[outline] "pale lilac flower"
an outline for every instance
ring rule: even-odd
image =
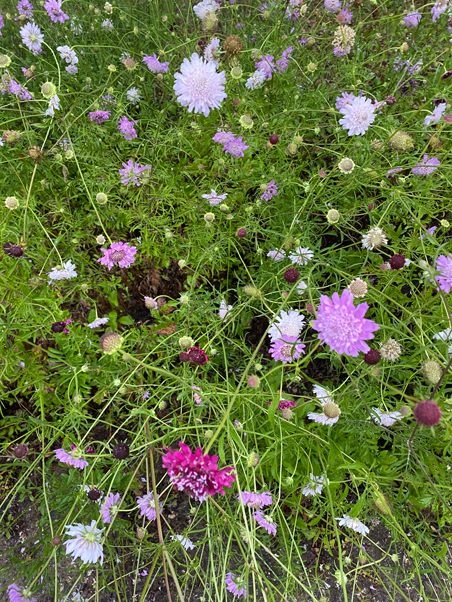
[[[273,61],[274,57],[269,54],[267,54],[259,61],[255,63],[255,67],[257,71],[261,71],[265,75],[265,79],[271,79],[273,72],[277,69]]]
[[[440,15],[446,11],[448,7],[448,0],[436,0],[435,4],[434,5],[431,10],[432,17],[432,21],[434,22],[438,19]]]
[[[344,110],[345,106],[350,105],[351,105],[353,101],[357,98],[353,93],[350,93],[342,92],[341,96],[336,97],[336,101],[335,105],[337,110],[343,114],[345,114]]]
[[[245,86],[249,89],[253,90],[257,89],[262,86],[266,78],[266,75],[264,71],[260,70],[256,70],[248,79],[245,84]]]
[[[440,164],[440,162],[437,157],[428,158],[428,154],[423,156],[423,161],[416,164],[420,167],[414,167],[411,172],[416,175],[429,175],[435,171]]]
[[[339,0],[324,0],[324,8],[329,11],[329,12],[334,13],[341,9],[341,1]]]
[[[166,73],[168,70],[169,62],[160,63],[155,53],[151,56],[145,55],[143,61],[151,72],[155,74],[160,73]]]
[[[109,250],[102,248],[100,249],[105,255],[97,260],[100,263],[107,266],[110,271],[114,265],[118,265],[121,268],[128,268],[135,260],[135,255],[137,251],[136,247],[130,246],[126,243],[120,242],[112,242]]]
[[[307,291],[308,286],[304,281],[300,281],[297,286],[297,292],[299,295],[303,294],[306,289]]]
[[[199,19],[204,20],[209,12],[215,13],[219,8],[221,6],[214,0],[203,0],[197,4],[193,8],[193,10]]]
[[[283,364],[291,363],[295,360],[300,358],[301,354],[305,353],[304,349],[305,345],[300,342],[296,336],[282,335],[284,339],[275,339],[270,347],[269,352],[272,357],[275,361],[282,361]]]
[[[94,329],[107,323],[108,323],[109,319],[108,317],[103,317],[105,318],[98,318],[96,319],[92,322],[87,325],[88,328]]]
[[[33,5],[28,1],[30,0],[19,0],[16,7],[19,14],[19,15],[23,15],[27,17],[28,19],[32,19],[33,15]],[[18,17],[13,20],[18,21]]]
[[[339,120],[339,122],[348,133],[349,136],[356,135],[364,135],[367,130],[373,122],[375,118],[375,106],[371,100],[362,96],[354,99],[351,103],[344,106],[342,110],[344,117]]]
[[[144,300],[146,308],[150,310],[158,310],[159,308],[158,302],[153,298],[148,296],[144,296]]]
[[[220,304],[219,315],[219,316],[221,320],[225,320],[229,312],[233,309],[233,305],[227,305],[226,301],[223,299]]]
[[[404,18],[405,25],[408,27],[417,27],[422,17],[420,13],[416,10],[407,14]]]
[[[361,303],[355,308],[353,304],[353,296],[348,289],[344,289],[341,298],[337,292],[333,293],[332,300],[325,295],[321,295],[320,299],[321,303],[317,310],[317,318],[313,323],[313,328],[319,332],[318,338],[329,346],[332,351],[353,357],[357,357],[360,351],[367,353],[370,348],[365,341],[374,338],[373,333],[380,328],[374,321],[364,318],[365,313],[369,307],[367,303]]]
[[[127,91],[126,95],[129,102],[134,105],[138,104],[141,98],[140,99],[140,94],[138,89],[134,87],[131,88],[131,89]]]
[[[326,389],[314,384],[313,391],[319,400],[322,406],[322,413],[311,412],[306,416],[310,419],[316,422],[330,427],[337,423],[341,414],[341,411],[339,407],[332,399]]]
[[[215,190],[211,188],[211,193],[209,194],[205,194],[201,195],[204,199],[208,200],[211,206],[215,206],[221,203],[225,200],[228,195],[228,193],[221,194],[217,194]]]
[[[47,12],[52,22],[54,23],[58,22],[63,23],[70,17],[64,13],[61,7],[62,3],[62,0],[47,0],[43,6]]]
[[[282,52],[282,56],[280,60],[276,60],[277,67],[276,68],[279,73],[284,73],[288,67],[290,59],[290,56],[293,51],[293,47],[291,46]]]
[[[381,412],[377,407],[372,407],[372,418],[376,421],[381,425],[387,427],[391,427],[398,420],[402,420],[403,416],[400,412],[396,411],[390,412]]]
[[[231,131],[227,132],[220,131],[215,134],[212,139],[213,141],[224,145],[229,142],[235,139],[235,138]]]
[[[247,590],[245,581],[244,577],[240,576],[236,576],[234,573],[228,572],[225,577],[226,589],[236,597],[243,596],[246,600],[247,596]]]
[[[342,17],[341,24],[349,24],[351,21],[353,17],[352,11],[350,10],[349,6],[346,5],[341,11],[338,16],[338,18]]]
[[[146,516],[147,520],[154,521],[157,515],[156,509],[156,505],[153,493],[152,494],[149,490],[146,495],[137,498],[137,503],[140,510],[140,516]],[[162,510],[162,503],[158,500],[159,506],[159,514]]]
[[[70,260],[62,264],[62,267],[58,267],[52,268],[51,272],[47,273],[51,281],[56,280],[62,280],[74,278],[78,275],[75,269],[75,265]]]
[[[305,265],[314,258],[314,253],[308,248],[298,247],[294,253],[289,253],[289,259],[291,260],[292,264]]]
[[[451,289],[452,285],[452,257],[443,255],[440,255],[436,261],[436,267],[441,275],[435,277],[439,284],[439,288],[444,292],[449,293]]]
[[[439,105],[435,107],[432,114],[427,116],[424,121],[424,125],[426,126],[437,123],[441,120],[442,116],[446,109],[447,104],[448,103],[444,102],[439,104]]]
[[[182,106],[188,107],[188,112],[202,113],[207,117],[212,109],[219,108],[222,102],[227,96],[224,90],[224,84],[226,80],[225,72],[217,73],[215,64],[206,61],[194,52],[189,59],[185,58],[180,68],[180,72],[175,74],[175,83],[173,87],[176,94],[177,99]]]
[[[365,526],[362,522],[355,518],[351,518],[349,515],[345,515],[341,518],[336,518],[339,522],[339,526],[346,526],[351,529],[363,535],[367,535],[369,532],[369,528]]]
[[[267,253],[267,257],[269,257],[275,261],[279,261],[283,259],[284,259],[285,255],[279,251],[273,250],[272,250]]]
[[[8,586],[8,593],[10,602],[37,602],[36,598],[32,597],[30,589],[24,588],[19,588],[15,583]]]
[[[315,496],[321,493],[323,489],[325,480],[323,476],[315,476],[310,472],[310,480],[309,484],[305,486],[302,492],[303,496]]]
[[[71,452],[69,453],[62,448],[54,450],[57,459],[61,462],[68,465],[76,468],[83,469],[88,466],[88,462],[82,459],[83,452],[77,448],[78,447],[71,443]]]
[[[304,316],[297,311],[290,309],[288,311],[282,310],[276,318],[272,326],[269,328],[268,333],[272,341],[284,338],[287,336],[298,337],[303,328],[305,319]]]
[[[244,152],[242,152],[250,147],[243,141],[242,137],[237,137],[224,144],[223,149],[225,152],[231,154],[235,158],[239,158],[244,157]]]
[[[190,539],[179,534],[172,534],[171,537],[174,540],[179,542],[185,550],[188,550],[195,549],[195,545],[193,543]]]
[[[121,499],[120,494],[113,494],[111,491],[103,505],[101,509],[101,513],[102,519],[104,523],[111,523],[112,520],[116,515],[119,509],[119,503]]]
[[[435,231],[436,231],[437,227],[438,226],[433,226],[427,229],[427,234],[431,236],[433,236]],[[417,238],[421,240],[425,238],[425,234],[422,234]]]
[[[25,86],[22,86],[12,78],[9,84],[9,92],[14,95],[19,97],[22,100],[28,100],[26,101],[32,100],[32,97]]]
[[[194,390],[193,396],[196,403],[198,405],[201,407],[203,407],[202,401],[202,397],[195,391],[201,391],[200,387],[198,387],[194,385],[192,385],[192,389]]]
[[[76,55],[75,51],[70,48],[69,46],[65,45],[66,46],[61,46],[57,47],[57,51],[60,53],[60,57],[65,60],[68,64],[70,64],[74,65],[78,63],[78,58]]]
[[[266,200],[264,201],[269,201],[272,197],[277,195],[278,193],[278,184],[275,184],[275,180],[273,178],[266,186],[266,188],[264,192],[261,196],[260,198]]]
[[[433,334],[433,339],[448,342],[452,341],[452,328],[448,328],[434,335]],[[448,348],[448,353],[452,355],[452,346],[451,344]]]
[[[31,51],[36,55],[42,51],[42,43],[44,36],[41,32],[38,26],[34,23],[28,23],[20,29],[20,33],[23,42],[27,47]]]
[[[0,36],[2,35],[1,31],[4,26],[4,22],[3,17],[4,16],[0,15]]]
[[[103,123],[107,120],[108,120],[111,115],[111,111],[103,111],[100,110],[92,112],[89,113],[90,121],[94,121],[99,125]]]
[[[72,75],[76,75],[78,72],[78,68],[74,65],[70,65],[65,68],[68,73]]]
[[[217,38],[212,38],[211,40],[204,50],[204,57],[206,61],[211,62],[218,68],[219,64],[219,58],[220,50],[219,52],[220,40]]]
[[[133,186],[140,186],[142,182],[141,183],[140,175],[143,171],[147,170],[151,170],[151,166],[147,165],[143,166],[137,163],[133,163],[130,159],[127,163],[123,163],[123,169],[119,169],[119,174],[122,176],[121,181],[125,186],[131,182]]]
[[[52,96],[49,102],[49,106],[45,113],[46,116],[54,116],[54,111],[60,109],[60,101],[59,96],[55,94],[56,95]]]
[[[263,528],[270,534],[275,536],[277,531],[277,523],[274,522],[273,518],[269,515],[264,515],[262,510],[258,510],[252,514],[253,518],[257,521],[259,525]]]
[[[237,499],[247,506],[251,508],[256,509],[272,504],[272,496],[270,492],[256,493],[252,492],[242,491],[237,495]]]
[[[119,119],[119,124],[117,127],[126,140],[131,140],[137,137],[137,134],[134,126],[137,122],[133,120],[128,120],[126,116],[124,116]]]
[[[112,30],[114,27],[114,25],[111,19],[105,19],[101,24],[102,28],[106,29],[107,30]]]
[[[389,177],[392,173],[396,173],[400,171],[403,171],[403,168],[399,167],[398,168],[394,168],[387,171],[385,175],[387,177]]]
[[[324,388],[317,384],[313,386],[313,392],[320,401],[325,403],[332,402],[332,399],[330,393]]]
[[[92,520],[91,525],[85,526],[79,523],[65,527],[68,531],[67,535],[74,537],[65,542],[66,550],[66,554],[72,554],[74,560],[79,557],[83,563],[96,563],[100,558],[100,564],[103,565],[103,548],[101,542],[103,528],[99,530],[96,526],[96,521]]]

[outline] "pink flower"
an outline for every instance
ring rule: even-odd
[[[243,504],[249,507],[254,509],[261,508],[264,506],[272,504],[272,497],[270,492],[257,493],[251,492],[243,491],[238,494],[237,498],[242,501]]]
[[[361,96],[353,99],[350,104],[344,105],[341,111],[345,116],[338,121],[348,133],[349,136],[356,135],[364,135],[364,134],[373,122],[375,118],[374,112],[376,107],[371,100]]]
[[[190,59],[185,58],[180,68],[180,72],[175,74],[175,83],[173,87],[179,102],[182,106],[188,107],[188,112],[202,113],[207,117],[212,109],[219,108],[222,102],[227,96],[224,90],[224,84],[226,80],[225,72],[217,73],[215,64],[211,62],[206,61],[195,53],[193,53]]]
[[[211,193],[209,194],[205,194],[201,195],[204,199],[208,200],[211,205],[211,206],[215,206],[221,203],[225,200],[228,195],[228,193],[221,194],[217,194],[215,190],[211,188]]]
[[[154,521],[157,515],[156,510],[156,505],[154,497],[152,493],[148,491],[146,495],[141,497],[137,498],[138,507],[140,510],[140,516],[146,516],[147,520]],[[163,511],[162,510],[162,505],[159,501],[159,512]]]
[[[114,494],[111,492],[102,507],[101,511],[102,519],[104,523],[111,523],[112,519],[117,514],[119,507],[119,503],[121,499],[120,494]]]
[[[253,513],[253,518],[257,521],[259,525],[263,528],[270,534],[275,536],[277,531],[277,524],[273,520],[271,516],[263,514],[262,510],[259,510]]]
[[[437,157],[428,158],[428,155],[424,155],[423,158],[425,160],[416,164],[421,167],[414,167],[411,172],[416,175],[429,175],[435,171],[440,164],[440,162]]]
[[[278,408],[276,409],[281,410],[292,407],[296,407],[296,403],[295,401],[287,400],[281,400],[279,403]],[[272,402],[268,400],[267,405],[271,405]]]
[[[285,255],[279,251],[273,250],[269,251],[266,255],[275,261],[279,261],[283,259],[284,259]]]
[[[407,14],[404,18],[405,25],[408,27],[416,27],[419,23],[422,17],[420,13],[418,11],[414,11]]]
[[[72,443],[70,454],[61,448],[55,450],[56,458],[61,462],[66,464],[80,469],[84,469],[88,465],[87,461],[82,459],[82,452]]]
[[[19,588],[15,583],[8,586],[8,593],[10,602],[36,602],[36,598],[31,597],[31,593],[29,589],[23,588]]]
[[[138,163],[134,163],[130,160],[126,163],[122,163],[124,169],[120,169],[118,173],[122,176],[121,181],[124,185],[128,185],[131,181],[134,186],[140,186],[142,182],[140,176],[141,173],[147,170],[151,171],[151,166],[149,165],[142,166]]]
[[[92,112],[89,113],[90,121],[94,121],[99,125],[108,120],[111,115],[110,111],[103,111],[100,110]]]
[[[438,123],[441,119],[443,114],[446,110],[447,104],[448,103],[444,102],[436,106],[432,113],[432,114],[427,116],[424,121],[424,125],[428,126],[429,125]]]
[[[119,123],[118,128],[123,135],[126,140],[131,140],[137,137],[137,134],[134,126],[137,122],[132,120],[128,120],[126,116],[124,116],[119,119]]]
[[[293,51],[293,47],[291,46],[284,51],[283,51],[281,59],[280,59],[276,61],[277,67],[276,69],[281,73],[284,73],[288,67],[290,59],[290,55]],[[299,11],[295,11],[293,12],[297,12]]]
[[[247,591],[246,587],[245,580],[242,576],[237,576],[231,572],[227,572],[225,577],[226,589],[230,592],[236,597],[243,596],[246,600],[247,596]]]
[[[217,492],[221,495],[225,494],[223,488],[231,486],[235,479],[235,475],[231,473],[234,467],[229,467],[219,470],[217,464],[218,460],[218,456],[204,456],[201,447],[196,448],[193,454],[187,444],[180,442],[180,451],[170,449],[162,458],[163,465],[167,470],[168,476],[175,487],[180,491],[184,491],[189,495],[201,502],[206,500],[208,495],[214,496]]]
[[[448,7],[448,3],[447,0],[436,0],[435,4],[434,5],[431,10],[432,17],[432,21],[435,22],[439,17],[442,13],[446,11]]]
[[[168,71],[169,62],[160,63],[155,53],[151,56],[145,55],[143,61],[151,72],[156,74],[159,73],[164,73]]]
[[[53,23],[59,22],[64,23],[70,17],[64,13],[61,7],[62,0],[47,0],[44,4],[44,8],[47,12],[50,18]]]
[[[198,393],[194,392],[193,395],[195,401],[197,405],[200,405],[200,407],[203,407],[202,400],[202,398]],[[200,391],[202,390],[198,387],[193,385],[192,388],[195,391]]]
[[[224,145],[229,142],[235,139],[234,135],[230,132],[217,132],[212,139],[213,141]]]
[[[236,158],[244,157],[243,151],[249,148],[243,141],[242,137],[238,137],[224,144],[223,149],[225,152],[230,154]]]
[[[102,264],[107,266],[109,270],[115,265],[117,265],[121,268],[127,268],[135,261],[134,257],[137,251],[136,247],[132,247],[125,243],[121,242],[115,243],[116,242],[110,244],[110,249],[101,248],[105,255],[97,260]]]
[[[304,349],[305,345],[301,343],[296,336],[281,335],[281,339],[277,339],[273,341],[269,351],[272,357],[276,361],[281,360],[283,364],[291,363],[305,353]]]
[[[436,279],[439,283],[439,288],[448,294],[450,292],[452,285],[452,257],[448,257],[444,255],[440,255],[436,261],[436,265],[437,269],[441,274],[441,276],[436,276]]]
[[[355,308],[353,304],[353,296],[348,289],[344,289],[341,298],[337,292],[333,293],[332,300],[325,295],[321,295],[320,299],[321,303],[317,311],[317,319],[313,324],[313,328],[319,332],[318,338],[329,346],[332,351],[354,357],[358,356],[359,351],[367,353],[370,349],[365,341],[374,338],[373,332],[379,329],[378,323],[363,317],[369,307],[367,303],[362,303]]]
[[[276,184],[274,179],[272,179],[266,186],[266,188],[264,192],[261,196],[260,198],[266,200],[264,201],[269,201],[272,197],[277,195],[278,193],[278,185]]]

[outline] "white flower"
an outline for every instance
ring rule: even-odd
[[[215,13],[219,8],[219,4],[213,0],[204,0],[193,7],[193,10],[200,20],[204,20],[207,15],[210,11]]]
[[[345,116],[338,121],[348,133],[349,136],[356,135],[363,135],[374,121],[375,117],[375,106],[371,100],[362,96],[360,97],[355,97],[351,102],[351,103],[344,106],[342,112]]]
[[[371,229],[363,236],[362,241],[363,248],[367,249],[372,250],[379,247],[383,244],[387,244],[388,240],[383,230],[379,226]]]
[[[89,324],[87,326],[92,329],[94,329],[102,325],[106,324],[109,320],[108,316],[103,318],[98,318]]]
[[[372,410],[375,415],[372,416],[373,419],[383,426],[390,427],[398,420],[402,420],[403,416],[400,412],[396,411],[385,413],[387,412],[381,412],[378,408],[372,407]]]
[[[315,476],[310,472],[310,483],[304,487],[302,494],[305,496],[314,496],[321,493],[323,489],[324,484],[324,480],[325,480],[323,476]]]
[[[211,193],[209,194],[205,194],[201,195],[203,199],[204,198],[207,199],[211,205],[211,206],[215,206],[219,204],[223,201],[225,200],[228,195],[228,193],[222,194],[217,194],[215,190],[211,189]]]
[[[280,252],[275,250],[272,250],[267,253],[267,257],[269,257],[275,261],[279,261],[283,259],[284,259],[285,255],[284,254]]]
[[[206,60],[215,64],[217,69],[219,65],[219,50],[220,40],[217,38],[212,38],[210,42],[204,50],[204,57]]]
[[[27,46],[27,48],[33,52],[33,54],[39,54],[42,49],[42,43],[44,36],[41,32],[38,26],[34,23],[28,23],[20,29],[20,33],[22,38],[23,43]]]
[[[79,523],[65,527],[68,531],[67,535],[74,537],[65,542],[66,548],[66,554],[71,554],[74,559],[80,558],[83,563],[96,563],[100,558],[100,564],[103,565],[103,548],[101,543],[102,533],[103,529],[99,529],[95,526],[97,522],[93,519],[90,526],[85,526]]]
[[[252,90],[259,88],[264,82],[266,78],[264,71],[260,70],[257,70],[250,76],[245,84],[245,87]]]
[[[275,319],[274,324],[269,328],[268,333],[272,341],[279,340],[285,335],[298,337],[304,325],[305,317],[297,311],[290,309],[288,312],[283,310],[280,313]]]
[[[105,19],[101,24],[101,26],[105,29],[107,29],[112,30],[114,27],[114,25],[111,19]]]
[[[76,55],[75,51],[70,48],[69,46],[65,45],[66,46],[61,46],[57,47],[57,51],[61,52],[60,53],[61,58],[65,60],[68,64],[70,64],[74,65],[78,63],[78,58]]]
[[[171,535],[171,538],[180,542],[181,545],[187,550],[191,549],[195,549],[195,547],[193,543],[190,539],[183,536],[184,535],[174,534],[176,535]]]
[[[140,94],[138,89],[134,87],[127,91],[126,95],[129,102],[134,105],[138,104],[140,100]]]
[[[299,295],[303,294],[306,289],[307,291],[308,286],[304,281],[300,281],[297,286],[297,292]]]
[[[74,278],[78,275],[75,269],[75,265],[70,260],[65,263],[63,263],[62,267],[54,267],[48,275],[51,281],[54,280],[62,280]]]
[[[79,21],[75,18],[72,18],[70,21],[70,28],[72,32],[76,35],[78,35],[82,33],[83,31],[82,26]]]
[[[78,72],[78,68],[74,65],[70,65],[66,67],[66,71],[72,75],[76,75]]]
[[[447,103],[444,102],[435,107],[432,114],[427,116],[424,121],[424,125],[427,126],[433,124],[435,124],[439,122],[446,108],[447,104]]]
[[[362,522],[355,518],[352,518],[345,514],[342,518],[336,518],[339,522],[339,526],[346,526],[363,535],[367,535],[369,532],[369,528],[365,526]]]
[[[324,388],[318,385],[314,385],[313,388],[313,392],[316,396],[318,398],[323,402],[327,403],[328,402],[332,402],[332,398],[329,392]]]
[[[452,338],[452,328],[448,328],[434,335],[433,334],[433,339],[445,341],[450,341]],[[448,353],[452,355],[452,345],[448,347]]]
[[[60,101],[59,96],[55,94],[50,100],[49,102],[49,106],[45,113],[46,116],[54,116],[54,109],[59,110],[60,106]]]
[[[227,317],[228,313],[232,310],[233,306],[231,305],[227,305],[225,300],[223,299],[220,304],[219,315],[222,321],[223,320]]]
[[[289,258],[293,264],[306,265],[309,260],[313,259],[314,253],[308,248],[298,247],[294,253],[289,253]]]

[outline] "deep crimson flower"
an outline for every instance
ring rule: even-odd
[[[273,134],[269,137],[269,141],[272,145],[276,145],[279,141],[279,136],[277,134]]]
[[[52,324],[51,327],[52,332],[56,333],[60,333],[64,332],[65,333],[69,333],[70,331],[67,327],[66,329],[66,324],[71,323],[72,319],[68,319],[64,321],[59,321]]]
[[[123,443],[117,443],[114,447],[112,451],[112,454],[115,459],[122,460],[126,459],[129,456],[130,452],[129,447],[127,444]]]
[[[239,228],[237,232],[237,236],[241,238],[242,238],[246,237],[247,233],[246,229],[244,228]]]
[[[218,456],[203,455],[201,447],[197,447],[194,454],[186,443],[179,442],[180,450],[174,450],[170,448],[168,452],[162,457],[162,462],[172,483],[179,491],[183,491],[201,502],[206,500],[208,495],[214,495],[217,493],[224,495],[224,487],[230,487],[235,479],[235,475],[230,473],[234,470],[231,466],[219,470],[217,464],[218,460]]]
[[[370,349],[364,356],[364,362],[368,365],[375,365],[380,361],[381,355],[380,351],[376,349]]]
[[[421,424],[425,426],[433,426],[439,423],[441,419],[442,414],[441,410],[434,400],[425,400],[416,404],[413,410],[414,418]]]
[[[3,245],[3,249],[5,254],[11,257],[20,257],[22,256],[24,252],[22,247],[18,245],[11,243],[8,242]]]
[[[388,262],[392,270],[399,270],[403,268],[405,264],[405,256],[400,254],[395,254]]]
[[[190,363],[194,365],[203,365],[207,363],[208,359],[209,359],[204,351],[197,347],[190,347],[188,353]]]
[[[190,359],[189,353],[183,351],[181,352],[180,353],[180,360],[183,362],[188,362]]]
[[[299,271],[295,268],[290,268],[285,271],[285,272],[283,276],[285,280],[289,283],[295,283],[298,279],[300,275]]]

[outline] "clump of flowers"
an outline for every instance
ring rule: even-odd
[[[133,264],[135,260],[135,255],[137,251],[136,247],[130,246],[126,243],[121,242],[118,243],[112,242],[109,249],[100,248],[105,255],[97,260],[97,261],[103,265],[107,266],[110,271],[114,265],[118,265],[121,268],[126,268]]]
[[[265,184],[261,185],[261,189],[263,193],[260,198],[266,200],[264,201],[269,201],[272,197],[277,195],[278,193],[278,186],[279,185],[275,184],[275,180],[272,179],[268,184]]]
[[[212,109],[219,108],[222,102],[227,96],[224,90],[224,84],[226,80],[225,72],[217,73],[215,64],[211,62],[206,61],[194,52],[189,59],[185,58],[180,68],[180,72],[175,74],[175,83],[173,87],[176,94],[177,99],[182,106],[188,107],[188,112],[202,113],[207,117]]]

